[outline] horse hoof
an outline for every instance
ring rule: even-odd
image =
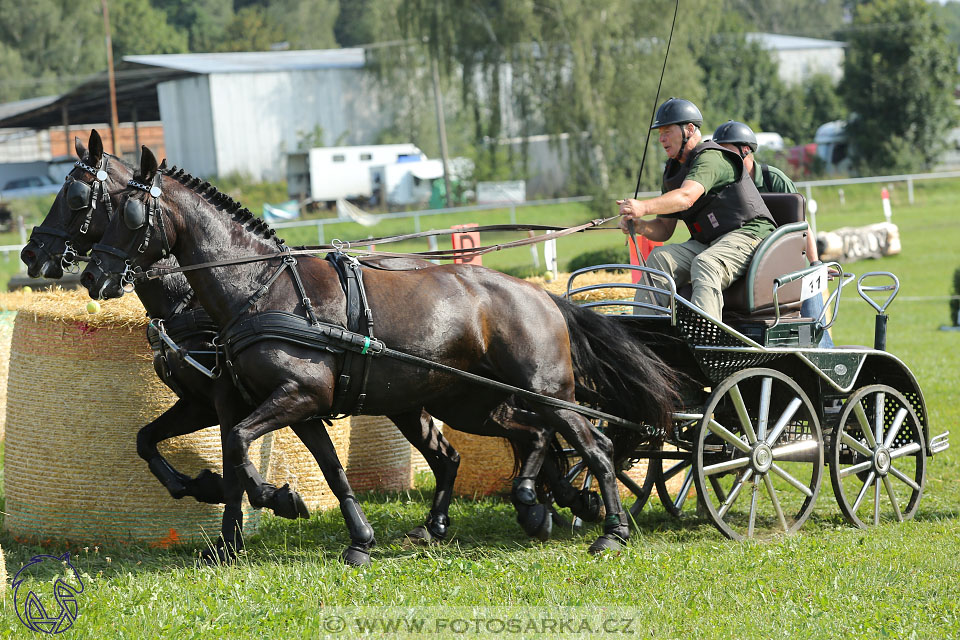
[[[222,478],[219,474],[214,473],[205,468],[198,476],[189,482],[189,495],[192,495],[198,502],[210,504],[220,504],[225,502]]]
[[[528,536],[535,538],[541,541],[545,541],[549,539],[552,531],[552,520],[550,512],[544,504],[535,504],[518,513],[518,517],[522,527]]]
[[[236,548],[232,545],[225,545],[221,538],[216,545],[202,550],[197,564],[205,566],[219,566],[230,565],[236,562],[237,557]]]
[[[406,541],[415,545],[422,546],[428,546],[439,542],[440,540],[434,537],[429,531],[425,525],[419,525],[404,535]]]
[[[606,551],[619,551],[623,549],[622,541],[619,537],[609,534],[603,534],[595,540],[588,549],[589,553],[596,555]]]
[[[345,565],[358,567],[367,566],[371,565],[371,558],[369,552],[363,549],[351,545],[344,550],[341,555],[341,560]]]
[[[289,484],[285,484],[273,494],[273,510],[276,515],[288,519],[309,518],[309,512],[305,503],[299,493],[294,490],[290,489]]]

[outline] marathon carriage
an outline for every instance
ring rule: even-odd
[[[804,252],[807,230],[802,196],[795,194],[764,194],[764,200],[780,226],[760,244],[746,275],[725,292],[724,320],[715,321],[679,295],[670,276],[643,266],[604,265],[578,270],[569,277],[567,297],[576,301],[578,294],[602,292],[604,300],[584,303],[598,311],[614,315],[682,374],[682,408],[673,415],[673,430],[662,439],[635,451],[628,464],[649,460],[645,482],[641,486],[620,469],[617,476],[637,497],[630,511],[636,517],[655,486],[667,511],[676,516],[687,508],[709,518],[725,536],[735,539],[796,531],[811,514],[827,470],[842,514],[851,523],[862,528],[888,521],[900,521],[914,516],[923,492],[927,458],[948,447],[947,432],[931,438],[923,394],[907,365],[885,350],[886,309],[899,291],[899,280],[891,273],[871,272],[856,279],[857,292],[878,312],[874,347],[817,348],[822,334],[836,320],[842,288],[856,277],[836,263],[808,267]],[[828,276],[839,283],[826,305],[833,308],[833,320],[802,318],[798,312],[805,291],[820,291],[815,279]],[[585,274],[615,268],[643,273],[637,284],[614,283],[577,287],[577,280]],[[870,298],[870,293],[888,294],[882,305]],[[572,464],[570,478],[578,477],[583,465]]]

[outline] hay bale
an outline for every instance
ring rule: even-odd
[[[497,437],[479,436],[462,432],[444,425],[444,436],[460,455],[461,460],[454,488],[456,494],[470,497],[509,492],[514,469],[514,457],[512,448],[506,439]]]
[[[135,541],[161,546],[213,537],[219,531],[222,507],[197,503],[193,499],[174,500],[149,472],[136,452],[136,431],[171,406],[176,399],[153,371],[152,354],[143,334],[146,320],[143,308],[133,295],[103,303],[100,313],[87,314],[85,293],[56,291],[35,294],[17,315],[11,342],[5,462],[6,530],[28,539],[58,538],[91,545],[108,541]],[[211,428],[160,443],[161,452],[182,472],[194,475],[205,468],[220,472],[222,467],[219,429]],[[248,533],[255,531],[260,517],[245,504]],[[251,459],[258,460],[259,444],[251,448]]]
[[[310,511],[325,510],[339,506],[339,502],[326,482],[314,457],[290,428],[286,427],[273,433],[273,438],[270,444],[264,443],[265,450],[269,447],[266,458],[269,459],[269,467],[265,476],[267,480],[277,486],[287,483],[302,496]],[[340,461],[347,460],[350,441],[351,425],[350,418],[337,420],[327,429]]]
[[[347,460],[345,470],[352,489],[356,492],[377,490],[400,491],[411,488],[411,446],[394,424],[385,416],[351,416],[350,421],[350,430]]]
[[[10,347],[15,317],[18,309],[32,299],[32,294],[21,291],[13,292],[0,292],[0,442],[4,437],[4,431],[6,419],[6,397],[7,381],[9,369]]]

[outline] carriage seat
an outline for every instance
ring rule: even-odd
[[[769,318],[775,315],[773,304],[773,282],[776,277],[808,267],[806,244],[809,231],[805,216],[805,202],[802,195],[783,193],[762,193],[762,198],[778,226],[757,248],[745,274],[724,291],[724,321],[729,323],[748,319],[755,320]],[[778,299],[781,317],[788,318],[798,318],[801,304],[801,281],[797,280],[778,289]]]

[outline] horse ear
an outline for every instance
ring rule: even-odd
[[[144,145],[141,150],[141,154],[140,175],[143,180],[148,183],[154,179],[158,169],[158,164],[156,158],[151,150]]]
[[[94,129],[92,128],[88,143],[89,147],[89,156],[88,163],[96,166],[102,158],[103,152],[103,144],[99,133]]]
[[[86,157],[87,151],[80,138],[75,136],[75,151],[78,157],[82,161]]]

